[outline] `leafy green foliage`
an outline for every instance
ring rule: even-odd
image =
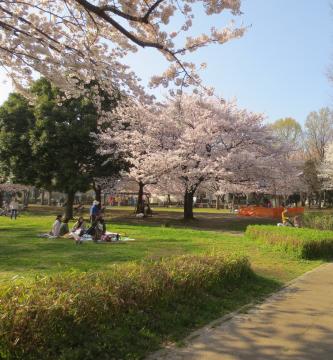
[[[119,158],[111,160],[112,156],[101,155],[98,151],[96,140],[92,135],[98,132],[98,117],[95,107],[89,99],[83,97],[79,98],[63,99],[63,94],[49,82],[45,79],[40,79],[33,84],[29,91],[34,98],[33,106],[28,103],[26,99],[17,94],[11,94],[8,100],[0,109],[0,162],[8,175],[13,177],[14,182],[33,185],[51,190],[59,190],[71,195],[72,200],[76,191],[85,191],[92,187],[94,177],[105,176],[111,176],[118,173],[124,166],[124,161]],[[106,106],[110,107],[116,106],[116,100],[112,98]],[[58,103],[61,98],[63,103]]]
[[[295,149],[300,148],[302,140],[303,134],[301,125],[294,119],[289,117],[287,118],[280,119],[271,124],[271,127],[273,131],[279,139],[291,145]]]
[[[304,162],[303,171],[303,180],[306,187],[307,192],[310,194],[314,194],[320,191],[321,187],[321,180],[319,177],[318,173],[318,169],[315,161],[313,160],[308,160]]]
[[[289,253],[303,259],[329,259],[333,257],[333,231],[324,231],[302,228],[254,225],[250,225],[246,231],[246,235],[252,239],[257,240],[271,246],[275,249]]]
[[[25,98],[18,94],[13,93],[9,95],[8,99],[0,108],[0,167],[2,175],[7,178],[15,174],[15,180],[24,183],[29,183],[29,179],[34,179],[34,173],[31,166],[28,165],[32,163],[30,140],[30,131],[35,127],[35,119],[33,113],[33,109]]]
[[[212,297],[228,298],[231,292],[249,285],[258,286],[258,280],[254,275],[246,258],[240,257],[207,256],[183,256],[145,263],[114,266],[110,271],[102,273],[65,274],[48,279],[41,279],[27,286],[10,286],[3,291],[0,306],[1,323],[0,328],[0,355],[5,359],[82,359],[139,358],[146,352],[155,348],[171,335],[184,332],[184,328],[196,326],[197,316],[189,317],[189,311],[197,311],[201,315],[208,310],[205,301],[212,302]]]

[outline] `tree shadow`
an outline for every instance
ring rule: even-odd
[[[156,213],[151,217],[140,219],[136,218],[134,214],[121,211],[114,210],[107,215],[107,218],[112,222],[120,224],[140,225],[151,226],[162,226],[180,228],[189,228],[203,230],[207,230],[231,232],[235,232],[237,233],[245,231],[248,225],[258,224],[263,225],[269,225],[276,224],[277,220],[268,218],[244,217],[232,214],[218,213],[195,213],[195,219],[188,221],[184,221],[181,213],[173,212],[164,212]]]
[[[312,294],[311,301],[307,299],[312,291],[309,286],[303,287],[307,280],[302,279],[299,285],[293,285],[280,291],[272,296],[265,302],[253,308],[248,313],[235,315],[231,320],[213,328],[205,328],[193,338],[188,340],[184,347],[178,349],[164,350],[156,354],[152,354],[148,359],[153,360],[160,358],[167,360],[180,359],[185,360],[204,359],[249,360],[331,360],[333,352],[333,325],[330,302],[326,301],[322,309],[313,299],[320,298],[323,294],[317,296]],[[300,307],[295,307],[296,302],[300,302]]]

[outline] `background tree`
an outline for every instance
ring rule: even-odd
[[[313,197],[317,197],[321,190],[322,184],[322,182],[319,176],[319,174],[316,161],[310,159],[305,161],[303,172],[302,179],[305,185],[305,188],[307,195],[309,207],[310,207],[313,201]],[[321,201],[320,195],[319,197],[319,201]]]
[[[0,164],[3,174],[8,178],[15,174],[13,181],[19,183],[27,183],[30,179],[34,177],[34,172],[32,168],[28,166],[31,160],[30,130],[34,128],[35,124],[35,119],[32,106],[30,106],[26,98],[19,94],[11,93],[7,100],[0,108]]]
[[[100,176],[102,172],[111,176],[119,171],[124,164],[118,156],[117,160],[108,154],[108,158],[97,151],[97,145],[95,139],[90,135],[98,132],[97,115],[96,109],[90,100],[84,97],[65,99],[59,105],[59,98],[63,97],[60,91],[44,78],[35,82],[29,90],[35,99],[33,108],[21,97],[16,95],[12,98],[17,102],[10,107],[18,111],[8,112],[9,104],[4,104],[1,113],[1,139],[8,139],[0,143],[4,145],[2,161],[17,183],[31,184],[50,190],[64,191],[67,195],[66,217],[71,218],[73,214],[73,204],[76,191],[85,191],[91,188],[95,177]],[[19,144],[23,132],[18,129],[22,121],[26,126],[24,133],[26,137],[25,154],[22,154],[22,149]],[[22,120],[22,113],[31,116],[26,120]],[[12,127],[17,127],[17,131],[12,131]]]
[[[315,160],[319,165],[324,160],[327,147],[333,140],[333,114],[329,108],[323,108],[316,112],[311,112],[308,116],[305,123],[305,133],[306,137],[305,142],[306,150],[309,158]]]
[[[324,160],[318,170],[319,172],[319,178],[321,181],[322,188],[325,192],[325,202],[328,202],[332,204],[333,186],[333,143],[330,143],[326,151]]]
[[[328,146],[333,140],[333,115],[331,110],[327,107],[321,109],[317,112],[311,112],[308,116],[305,123],[305,143],[306,155],[309,162],[305,164],[304,172],[311,174],[308,180],[308,184],[318,184],[319,189],[316,189],[315,193],[318,198],[318,204],[321,208],[322,198],[322,180],[318,172],[324,162]],[[313,191],[310,186],[309,191]],[[316,171],[316,177],[314,174]]]
[[[293,118],[287,117],[288,118],[283,118],[276,121],[271,125],[273,132],[281,142],[288,144],[293,151],[299,150],[302,146],[303,137],[303,133],[301,125]]]

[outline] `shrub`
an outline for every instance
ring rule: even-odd
[[[328,214],[310,213],[305,213],[303,217],[303,223],[304,227],[309,228],[323,230],[333,230],[333,216]]]
[[[247,227],[246,235],[252,239],[258,240],[272,246],[276,249],[290,253],[304,259],[313,259],[320,258],[327,259],[333,257],[333,231],[323,231],[303,228],[283,227],[272,226],[252,225]]]
[[[148,262],[139,264],[115,265],[112,270],[102,273],[76,273],[59,275],[53,278],[37,280],[29,285],[14,285],[2,290],[0,305],[0,359],[129,359],[140,358],[135,353],[139,347],[143,354],[158,345],[170,329],[164,325],[170,321],[175,325],[179,321],[187,321],[193,326],[190,320],[182,317],[188,306],[195,304],[199,308],[205,296],[218,290],[221,296],[221,288],[225,294],[246,282],[253,276],[248,259],[242,257],[228,258],[221,256],[184,256],[153,262]]]

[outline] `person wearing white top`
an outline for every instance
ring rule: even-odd
[[[10,204],[11,218],[12,220],[13,218],[16,219],[17,217],[17,213],[19,205],[15,197],[11,202]]]
[[[60,229],[62,222],[62,215],[58,215],[56,218],[56,219],[52,226],[51,235],[57,237],[59,236]]]

